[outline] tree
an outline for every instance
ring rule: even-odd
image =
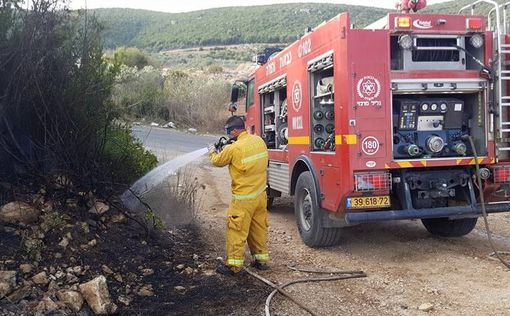
[[[23,10],[17,5],[23,2],[2,0],[0,6],[0,86],[0,179],[16,178],[21,174],[37,175],[41,178],[54,172],[65,173],[88,184],[111,176],[111,160],[116,158],[107,152],[113,127],[112,122],[116,114],[110,100],[111,91],[119,67],[105,62],[100,36],[101,28],[97,21],[85,12],[71,12],[65,8],[66,0],[30,0],[30,10]]]
[[[139,69],[143,69],[144,67],[149,65],[149,58],[141,51],[137,48],[133,48],[131,47],[127,48],[125,47],[121,47],[116,50],[114,54],[114,60],[116,63],[125,65],[129,67],[135,67]]]

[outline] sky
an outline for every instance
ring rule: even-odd
[[[72,0],[71,5],[73,9],[85,8],[86,5],[89,9],[100,8],[132,8],[176,13],[221,7],[263,5],[281,3],[314,2],[345,4],[358,4],[362,3],[367,6],[387,8],[395,8],[395,4],[398,0],[381,0],[373,1],[347,0],[339,0],[335,1],[329,0],[255,0],[244,1],[234,0],[142,0]],[[448,0],[428,0],[426,3],[431,4],[448,1]]]

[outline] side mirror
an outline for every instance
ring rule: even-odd
[[[239,87],[237,85],[233,85],[232,87],[231,94],[231,100],[230,98],[231,103],[237,103],[239,96]]]

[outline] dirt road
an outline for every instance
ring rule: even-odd
[[[452,239],[434,237],[425,230],[419,221],[391,222],[357,226],[344,229],[342,241],[339,246],[323,249],[310,249],[302,243],[296,228],[291,197],[276,199],[274,209],[270,215],[270,248],[272,259],[272,270],[262,274],[273,281],[282,283],[308,275],[291,271],[287,267],[292,264],[301,267],[348,270],[363,270],[368,274],[368,278],[293,286],[288,290],[321,315],[417,315],[429,313],[435,315],[510,315],[510,273],[498,262],[488,257],[490,251],[481,219],[475,231],[465,237]],[[206,185],[202,200],[202,206],[197,220],[206,238],[219,255],[223,255],[224,244],[224,224],[226,209],[230,199],[230,182],[227,170],[210,167],[204,159],[197,170],[197,175]],[[510,214],[490,215],[490,222],[500,250],[510,250]],[[276,298],[272,304],[275,315],[307,315],[286,299]],[[433,305],[429,311],[422,311],[424,304]]]

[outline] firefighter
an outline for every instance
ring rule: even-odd
[[[425,8],[427,3],[426,0],[400,0],[400,1],[396,3],[396,8],[403,13],[408,13],[412,10],[413,12],[417,12],[417,11]]]
[[[268,226],[267,221],[268,216],[266,186],[266,174],[268,162],[268,152],[264,141],[259,136],[247,134],[243,117],[233,116],[227,120],[225,128],[228,135],[236,141],[232,144],[228,145],[219,153],[214,145],[209,145],[209,158],[213,165],[218,167],[229,166],[229,171],[231,178],[232,200],[227,212],[226,247],[226,262],[217,268],[217,272],[227,275],[235,275],[243,270],[244,263],[245,245],[247,241],[253,259],[250,266],[262,270],[267,270],[269,258],[267,243]]]

